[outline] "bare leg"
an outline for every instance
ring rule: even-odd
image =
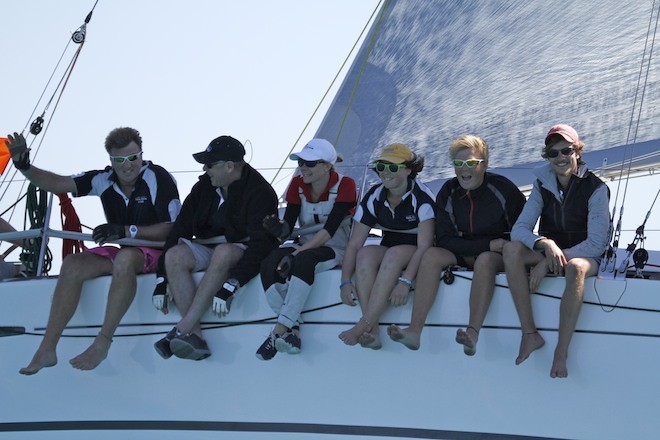
[[[193,272],[195,265],[195,259],[192,252],[188,246],[184,244],[180,244],[168,249],[165,255],[165,263],[169,287],[173,297],[174,302],[182,317],[186,315],[192,303],[196,289],[196,285],[193,276]]]
[[[469,322],[466,332],[458,328],[456,339],[458,343],[463,345],[465,355],[471,356],[475,354],[478,337],[492,300],[495,284],[495,277],[498,271],[504,271],[504,264],[502,255],[498,253],[489,251],[483,253],[478,256],[474,264],[473,273],[473,277],[470,294],[470,315]]]
[[[442,248],[432,247],[426,251],[419,267],[415,289],[413,307],[410,326],[405,329],[401,329],[397,326],[393,324],[389,326],[387,330],[388,334],[392,340],[401,343],[411,350],[418,350],[420,346],[420,337],[428,314],[434,302],[438,292],[441,274],[445,267],[456,264],[456,259],[453,253]]]
[[[359,342],[365,348],[379,349],[381,346],[379,333],[378,320],[389,304],[389,297],[402,271],[406,266],[415,250],[415,246],[405,245],[399,245],[387,249],[383,258],[367,304],[363,319],[350,329],[340,333],[339,338],[348,345],[354,345]],[[367,329],[363,323],[368,323]]]
[[[35,374],[42,368],[53,366],[57,364],[56,348],[63,331],[76,310],[80,298],[83,282],[96,277],[109,274],[112,269],[112,262],[106,258],[88,253],[71,254],[64,259],[54,294],[47,325],[44,337],[32,360],[28,366],[19,370],[19,374],[30,375]]]
[[[506,244],[503,250],[503,255],[509,288],[521,323],[521,328],[523,333],[518,356],[515,362],[518,365],[527,359],[532,352],[542,347],[545,342],[537,330],[533,317],[529,287],[529,282],[526,267],[537,263],[544,257],[526,247],[520,242],[514,241]]]
[[[553,364],[551,370],[550,377],[554,377],[564,378],[568,376],[567,366],[566,364],[568,352],[568,348],[576,327],[577,321],[583,301],[584,285],[585,278],[595,274],[598,267],[593,259],[586,258],[574,258],[569,261],[565,268],[566,286],[562,298],[560,306],[560,319],[558,337],[558,342],[554,354]]]
[[[388,248],[383,246],[366,246],[359,251],[356,258],[355,283],[359,302],[363,315],[366,313],[367,307],[373,287],[377,277],[380,265]]]
[[[82,370],[90,370],[95,368],[106,358],[116,329],[134,299],[137,286],[137,274],[141,272],[144,261],[144,257],[140,249],[126,248],[119,251],[113,263],[111,284],[109,290],[104,321],[101,330],[93,342],[84,352],[70,360],[71,365],[75,368]]]
[[[181,311],[183,316],[176,327],[183,333],[187,333],[192,332],[202,337],[200,321],[201,317],[209,308],[216,292],[221,288],[222,284],[229,276],[229,271],[238,261],[243,255],[244,251],[238,247],[232,244],[221,244],[216,247],[208,268],[194,294],[192,302],[186,312]]]

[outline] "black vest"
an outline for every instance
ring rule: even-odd
[[[544,203],[539,226],[539,234],[555,241],[561,249],[570,248],[583,241],[587,238],[588,209],[588,201],[592,194],[599,186],[605,184],[590,171],[582,178],[573,175],[570,180],[568,188],[563,198],[563,202],[559,202],[552,192],[542,187],[538,181]]]

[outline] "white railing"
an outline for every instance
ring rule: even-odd
[[[93,241],[92,234],[51,229],[49,225],[52,211],[53,194],[51,192],[49,199],[43,228],[38,228],[22,231],[0,233],[0,241],[5,241],[26,240],[38,238],[42,238],[36,275],[41,278],[43,271],[43,262],[48,243],[49,238],[69,239],[79,241]],[[153,241],[130,238],[123,238],[118,240],[107,242],[118,244],[122,246],[141,246],[157,248],[163,248],[165,241]],[[323,223],[303,228],[294,229],[290,237],[294,237],[319,231],[323,227]],[[203,239],[193,239],[197,243],[207,245],[221,244],[228,242],[224,236],[217,236]],[[343,223],[351,220],[347,218]]]

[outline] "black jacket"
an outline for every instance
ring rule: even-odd
[[[207,238],[224,235],[229,243],[243,242],[247,247],[243,256],[231,270],[229,277],[237,279],[241,285],[245,285],[253,277],[258,274],[261,262],[278,244],[274,237],[265,230],[262,225],[264,217],[273,214],[277,215],[277,196],[270,184],[249,163],[245,165],[240,179],[230,184],[227,196],[223,204],[219,206],[220,198],[216,188],[211,185],[210,178],[205,174],[201,176],[183,203],[182,209],[167,239],[159,264],[159,275],[164,274],[164,256],[166,251],[178,243],[179,238]]]
[[[444,248],[460,256],[476,256],[490,249],[490,241],[499,238],[510,239],[510,231],[521,212],[525,202],[525,197],[513,183],[505,177],[487,172],[481,186],[474,190],[467,191],[462,188],[456,178],[451,179],[443,185],[436,199],[437,212],[436,223],[436,246]]]

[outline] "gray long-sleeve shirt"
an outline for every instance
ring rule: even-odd
[[[609,198],[606,185],[602,185],[594,191],[588,201],[587,238],[574,246],[563,250],[566,260],[577,257],[598,258],[603,254],[609,242],[611,227],[609,212]],[[559,190],[556,175],[548,163],[535,169],[534,173],[538,180],[534,182],[532,191],[518,219],[512,228],[511,239],[520,241],[528,247],[534,250],[534,245],[538,240],[546,238],[534,232],[535,226],[541,215],[543,207],[543,200],[541,192],[541,186],[551,192],[557,200],[561,202],[563,197]],[[586,175],[587,169],[584,165],[579,168],[577,176],[582,177]]]

